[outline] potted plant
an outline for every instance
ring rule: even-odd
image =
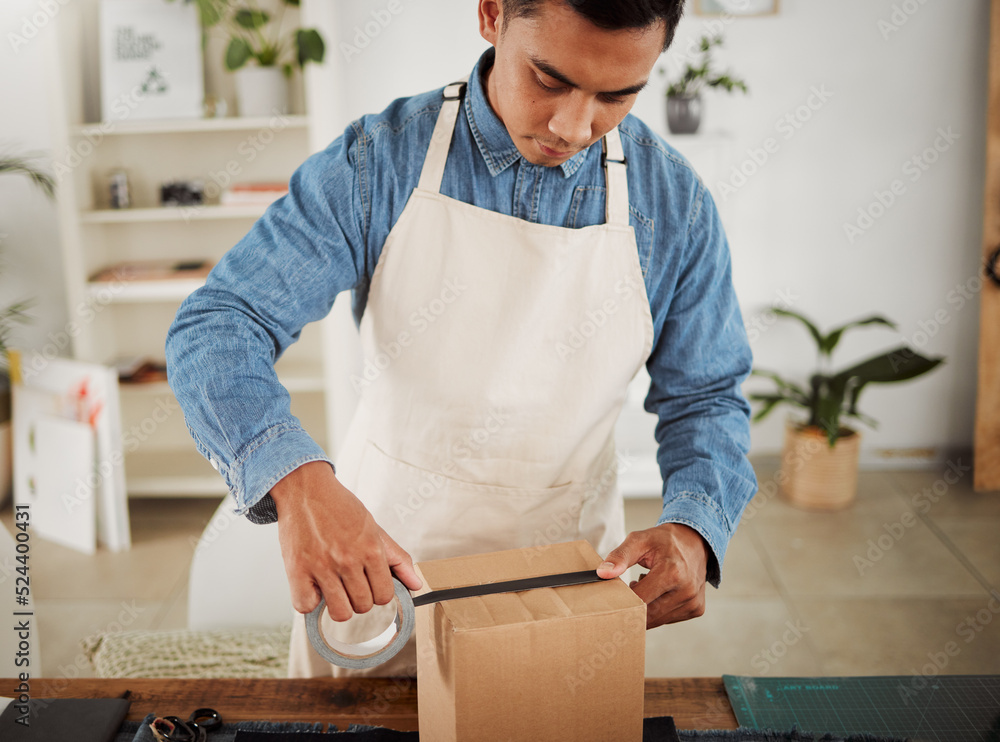
[[[300,69],[310,61],[322,64],[325,54],[325,43],[318,30],[298,28],[283,29],[284,12],[288,6],[298,7],[301,0],[282,0],[276,13],[261,9],[256,0],[196,0],[204,29],[221,26],[229,36],[223,64],[227,70],[235,73],[238,107],[242,116],[264,116],[276,113],[288,113],[288,79],[296,66]]]
[[[17,302],[4,306],[0,306],[0,508],[5,505],[10,495],[12,479],[10,382],[8,373],[9,365],[7,353],[7,345],[10,339],[15,325],[25,323],[31,319],[27,313],[32,303],[30,300]],[[28,158],[10,155],[0,156],[0,174],[17,173],[25,175],[47,195],[53,198],[55,185],[52,177],[34,167]]]
[[[808,418],[803,421],[788,420],[778,481],[784,496],[794,504],[811,509],[837,509],[852,503],[856,494],[858,453],[860,446],[860,433],[842,422],[842,418],[853,418],[875,429],[877,422],[858,411],[859,396],[866,384],[900,382],[918,377],[937,367],[945,359],[925,357],[903,345],[834,373],[830,368],[832,354],[844,332],[853,327],[880,325],[896,329],[895,324],[879,316],[853,321],[824,334],[807,318],[790,310],[775,308],[774,314],[795,319],[806,327],[818,346],[818,367],[809,380],[808,388],[786,380],[774,372],[755,368],[751,375],[769,378],[777,386],[772,393],[750,393],[747,398],[762,405],[753,418],[754,423],[761,420],[780,404],[789,404],[806,410]]]
[[[712,48],[722,46],[724,39],[720,36],[702,36],[699,45],[701,56],[700,64],[694,65],[689,61],[678,79],[669,83],[666,91],[668,128],[672,134],[692,134],[697,132],[701,118],[701,91],[705,86],[723,89],[730,93],[737,89],[747,93],[748,89],[746,83],[728,73],[718,73],[712,70]],[[660,73],[665,75],[666,71],[661,66]]]

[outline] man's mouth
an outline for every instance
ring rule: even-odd
[[[570,151],[565,152],[552,149],[544,145],[540,141],[536,140],[539,147],[544,154],[549,157],[558,158],[571,156],[574,152]]]

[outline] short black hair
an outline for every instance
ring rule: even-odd
[[[685,0],[554,0],[569,6],[575,11],[599,27],[611,30],[645,28],[661,20],[665,21],[666,33],[663,51],[667,50],[673,40],[675,31],[683,12]],[[509,21],[519,17],[529,18],[535,16],[540,5],[553,0],[502,0],[502,7],[505,16]]]

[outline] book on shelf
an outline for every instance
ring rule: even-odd
[[[167,381],[166,361],[142,356],[123,356],[112,361],[111,366],[116,370],[120,384],[140,384]]]
[[[104,268],[90,276],[90,282],[160,281],[164,280],[203,279],[207,277],[213,265],[212,261],[196,259],[191,260],[149,260],[120,262]]]
[[[245,183],[235,184],[224,190],[220,197],[220,205],[228,206],[233,205],[264,205],[269,204],[288,193],[287,183],[281,182],[258,182],[256,183]]]

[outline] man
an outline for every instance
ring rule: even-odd
[[[683,0],[479,0],[479,32],[491,45],[464,84],[396,101],[381,114],[364,117],[293,175],[288,196],[274,205],[181,308],[167,340],[169,376],[199,448],[226,478],[240,511],[256,522],[277,521],[294,608],[308,614],[325,596],[330,616],[339,622],[393,600],[392,573],[412,590],[421,587],[412,562],[585,537],[607,558],[598,573],[609,580],[636,563],[650,571],[631,587],[647,604],[648,628],[702,615],[706,580],[718,586],[724,551],[757,482],[747,460],[749,407],[739,391],[752,360],[731,280],[729,249],[712,198],[685,160],[628,112],[679,22]],[[376,379],[365,383],[336,468],[291,415],[271,364],[309,322],[325,317],[338,292],[355,290],[355,313],[366,358],[394,351]],[[612,431],[628,384],[643,363],[653,379],[645,407],[656,414],[664,505],[658,525],[625,536]],[[300,615],[293,631],[291,675],[327,674],[331,669],[307,646]],[[382,674],[413,673],[412,656],[405,654]]]

